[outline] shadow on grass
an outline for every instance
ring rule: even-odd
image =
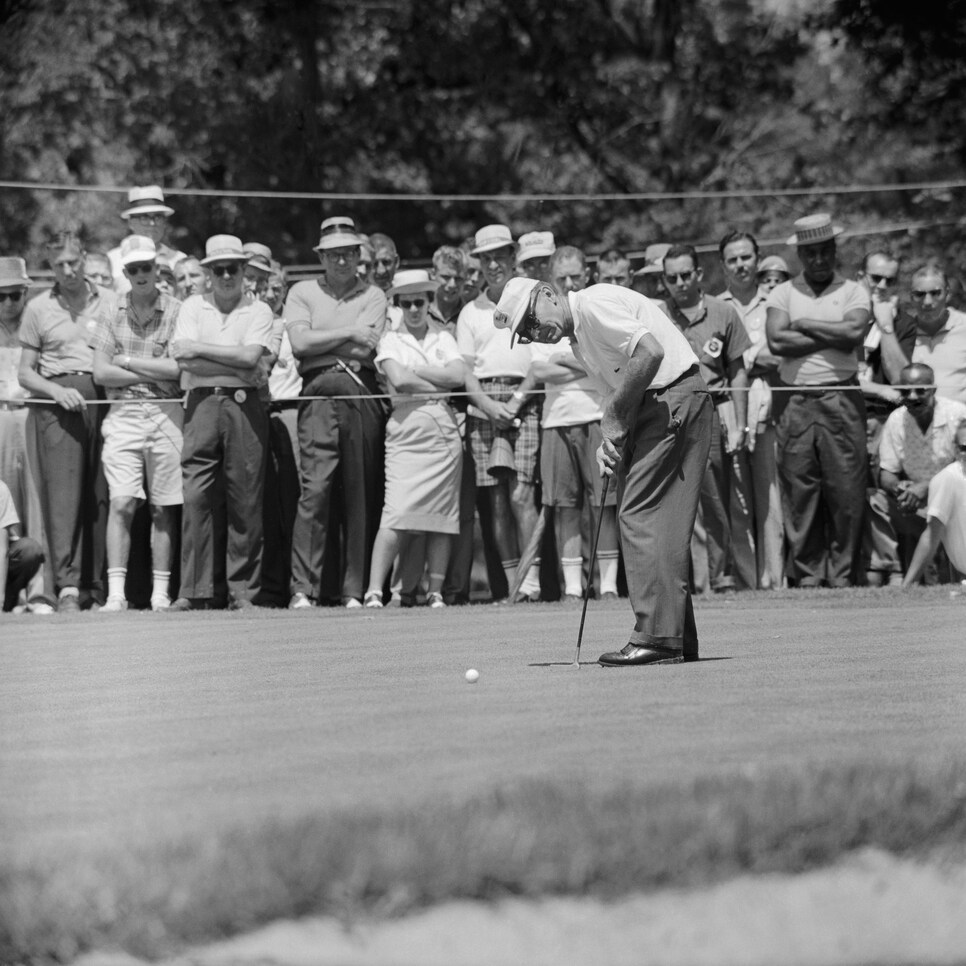
[[[67,854],[29,864],[0,863],[0,963],[66,962],[91,949],[121,949],[140,957],[171,955],[186,946],[239,934],[280,918],[330,914],[348,921],[360,915],[391,916],[447,900],[589,894],[610,897],[663,887],[705,884],[743,873],[796,872],[833,863],[849,851],[872,846],[896,854],[922,853],[966,841],[966,760],[928,764],[839,766],[700,779],[688,784],[643,788],[630,786],[600,793],[589,787],[524,782],[458,803],[431,799],[419,808],[309,815],[299,821],[267,823],[255,829],[223,831],[130,852],[120,848],[108,854]]]
[[[577,669],[573,661],[562,661],[560,662],[530,662],[527,666],[533,668],[566,668]],[[687,662],[689,667],[699,664],[705,664],[714,662],[735,660],[729,656],[717,656],[710,658],[701,658],[696,661]],[[607,670],[654,670],[667,667],[679,667],[679,665],[642,665],[644,666],[626,668],[608,667]],[[587,667],[604,668],[595,660],[585,660],[579,662],[579,668]]]

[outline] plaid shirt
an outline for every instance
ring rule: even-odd
[[[112,357],[119,354],[141,357],[170,358],[170,345],[181,302],[159,291],[155,300],[152,318],[144,325],[139,324],[132,308],[130,293],[123,298],[113,316],[102,320],[98,325],[91,340],[91,349],[104,352]],[[128,387],[107,389],[107,398],[112,399],[149,398],[175,398],[182,394],[178,378],[170,381],[144,381]]]

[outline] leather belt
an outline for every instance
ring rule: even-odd
[[[345,373],[346,368],[354,373],[358,373],[362,371],[373,371],[371,367],[365,366],[357,360],[344,360],[330,364],[314,368],[302,374],[303,381],[307,381],[319,375],[336,371]]]
[[[243,404],[247,399],[250,394],[254,394],[255,390],[236,387],[227,387],[215,386],[213,387],[195,387],[190,390],[191,393],[204,397],[213,395],[218,396],[224,396],[233,398],[236,403]]]

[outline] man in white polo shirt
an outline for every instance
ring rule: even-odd
[[[507,283],[496,310],[494,324],[510,330],[511,341],[555,343],[569,337],[580,366],[596,380],[605,397],[601,447],[597,453],[602,471],[617,478],[620,528],[630,599],[637,619],[628,643],[620,650],[601,654],[599,661],[603,666],[624,667],[698,659],[698,640],[689,586],[690,539],[710,448],[712,421],[712,399],[698,371],[698,359],[682,333],[648,298],[617,286],[599,285],[563,296],[546,284],[518,278]]]
[[[778,372],[782,384],[800,391],[783,392],[777,407],[784,407],[777,421],[780,478],[783,494],[790,581],[801,587],[847,587],[855,583],[859,566],[867,471],[865,403],[858,381],[858,353],[871,317],[870,294],[857,282],[846,279],[836,271],[836,238],[843,229],[833,225],[830,215],[822,213],[798,219],[788,244],[796,246],[803,274],[776,287],[767,301],[766,332],[769,349],[781,359]]]
[[[211,276],[211,292],[190,297],[181,305],[171,350],[182,371],[182,383],[187,392],[182,463],[184,493],[181,592],[170,611],[201,609],[215,604],[216,575],[224,558],[230,608],[249,607],[260,588],[262,548],[262,506],[268,426],[267,412],[258,394],[260,361],[273,347],[273,315],[266,303],[245,298],[243,270],[248,258],[236,236],[216,235],[206,241],[206,256],[201,262]],[[220,534],[227,532],[227,546],[220,546]]]

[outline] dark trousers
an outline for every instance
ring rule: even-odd
[[[730,497],[730,458],[724,452],[722,436],[723,431],[717,412],[713,410],[711,437],[708,465],[701,484],[700,503],[706,539],[708,575],[711,589],[722,590],[735,587],[734,562],[731,526],[729,513]]]
[[[777,425],[778,456],[788,551],[788,576],[800,586],[851,586],[856,580],[856,568],[860,556],[867,473],[865,403],[860,391],[831,386],[827,391],[791,393]]]
[[[87,590],[95,601],[103,603],[106,572],[106,528],[109,503],[107,486],[100,460],[101,445],[100,428],[104,406],[91,406],[79,412],[70,412],[52,404],[32,407],[28,417],[27,432],[33,434],[38,465],[36,474],[47,541],[46,552],[52,568],[56,594],[67,586]],[[103,398],[103,394],[88,374],[58,376],[54,380],[59,386],[76,389],[88,400]]]
[[[230,600],[251,600],[259,590],[263,539],[262,510],[268,430],[268,419],[264,405],[253,390],[247,390],[245,402],[237,403],[232,395],[205,395],[197,391],[189,392],[185,417],[182,462],[184,489],[182,548],[181,597],[210,600],[215,598],[219,559],[223,559]]]
[[[301,492],[292,540],[292,593],[303,593],[314,599],[323,598],[323,564],[333,522],[330,514],[334,489],[340,487],[343,510],[341,518],[341,578],[338,582],[342,598],[362,599],[368,578],[372,547],[380,521],[384,489],[384,451],[385,409],[382,401],[365,397],[380,392],[373,373],[365,369],[357,374],[363,385],[342,371],[325,372],[303,380],[302,396],[352,396],[357,398],[308,401],[299,406],[298,425]]]
[[[3,611],[8,612],[16,605],[20,591],[25,588],[44,562],[43,550],[38,542],[28,537],[22,537],[9,545],[7,553],[7,574],[4,594]]]
[[[630,600],[637,620],[629,641],[641,645],[655,644],[684,649],[685,656],[697,658],[698,640],[689,585],[690,540],[708,460],[712,429],[713,405],[703,380],[695,373],[687,374],[667,389],[646,392],[626,447],[618,483],[620,535]]]
[[[297,410],[293,408],[269,409],[269,451],[266,468],[263,521],[264,531],[264,549],[262,566],[261,603],[283,607],[288,603],[291,573],[292,537],[299,498],[299,456],[297,430]]]

